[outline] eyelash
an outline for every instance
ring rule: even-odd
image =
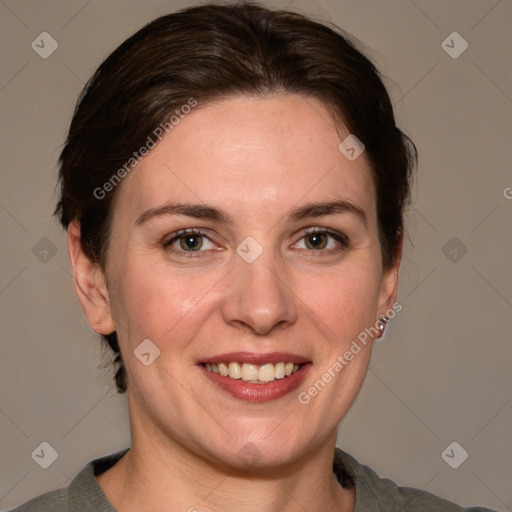
[[[347,236],[343,233],[332,230],[325,228],[315,227],[302,231],[302,235],[299,241],[309,235],[314,234],[324,234],[329,236],[339,243],[340,247],[333,249],[321,250],[305,249],[312,253],[322,253],[332,254],[347,249],[349,246],[349,240]],[[316,255],[321,256],[321,254]]]
[[[311,253],[333,254],[344,250],[349,247],[349,240],[347,236],[342,233],[328,229],[316,227],[302,231],[299,241],[294,244],[295,245],[301,240],[309,235],[316,234],[324,234],[329,236],[342,246],[334,249],[322,249],[318,250],[312,249],[304,249]],[[190,229],[181,230],[177,232],[167,241],[162,244],[164,249],[177,253],[186,258],[200,257],[204,256],[205,250],[193,251],[189,251],[169,249],[171,245],[178,241],[187,235],[194,235],[204,237],[212,243],[216,243],[207,235],[203,232],[193,228],[188,228]],[[320,256],[323,254],[316,254],[316,256]]]

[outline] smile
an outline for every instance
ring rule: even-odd
[[[242,380],[249,383],[264,384],[277,380],[286,378],[299,371],[301,365],[293,362],[286,362],[268,363],[261,365],[233,362],[226,363],[222,362],[217,364],[213,363],[204,363],[203,365],[207,371],[226,377],[237,380]]]
[[[310,360],[300,355],[284,352],[276,352],[261,354],[250,352],[231,352],[214,356],[197,362],[204,376],[217,388],[240,400],[252,402],[265,402],[279,399],[286,396],[298,387],[305,379],[313,365]]]

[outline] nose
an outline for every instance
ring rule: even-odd
[[[297,320],[297,298],[293,292],[291,281],[284,268],[284,262],[280,263],[269,251],[264,251],[253,263],[248,263],[237,255],[229,276],[227,276],[225,295],[221,308],[223,319],[228,324],[259,335],[268,335],[274,330],[294,324]]]

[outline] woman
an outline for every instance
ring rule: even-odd
[[[132,443],[131,448],[88,464],[66,489],[50,492],[16,509],[20,511],[102,510],[265,511],[467,510],[423,491],[400,488],[335,447],[337,426],[355,400],[368,367],[372,345],[401,306],[396,300],[403,231],[403,216],[415,154],[414,146],[396,126],[389,98],[375,68],[343,34],[295,14],[269,11],[251,3],[234,6],[208,5],[159,18],[128,39],[99,67],[79,100],[60,160],[61,198],[56,211],[67,233],[78,298],[92,328],[104,337],[115,354],[117,389],[128,394]]]

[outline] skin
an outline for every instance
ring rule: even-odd
[[[337,148],[349,131],[336,123],[321,102],[296,95],[272,95],[262,98],[238,96],[196,107],[154,148],[122,182],[116,199],[105,273],[85,256],[80,247],[79,225],[73,222],[68,231],[70,257],[74,270],[77,293],[92,328],[105,335],[116,329],[129,377],[128,397],[132,443],[129,453],[96,480],[117,511],[171,510],[226,511],[273,511],[354,510],[354,491],[341,488],[331,469],[337,428],[358,394],[370,361],[371,342],[305,406],[296,399],[299,392],[307,390],[348,348],[357,335],[377,321],[395,303],[400,253],[392,268],[383,271],[377,229],[375,190],[365,153],[351,163]],[[238,400],[208,381],[196,363],[202,359],[231,351],[271,352],[284,351],[307,357],[313,364],[302,386],[280,399],[257,404]],[[207,205],[226,211],[233,224],[181,215],[162,215],[135,225],[143,212],[172,201]],[[292,209],[311,203],[342,199],[365,211],[366,223],[352,211],[291,221],[286,217]],[[178,230],[193,227],[207,234],[200,251],[188,256],[177,241],[170,247],[163,246]],[[304,237],[302,229],[321,228],[343,233],[350,239],[347,248],[329,236],[320,240],[328,244],[311,250],[311,236]],[[132,353],[144,339],[150,339],[162,351],[150,366],[144,366]],[[237,254],[236,247],[250,235],[264,250],[250,265]],[[247,442],[257,448],[258,458],[251,466],[238,455]]]

